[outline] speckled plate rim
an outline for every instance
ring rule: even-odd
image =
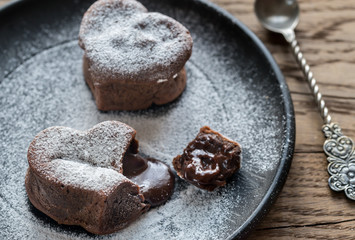
[[[279,83],[279,86],[282,94],[284,110],[286,114],[285,119],[286,132],[285,133],[285,144],[283,144],[282,152],[280,162],[274,178],[268,190],[265,194],[257,208],[252,213],[244,223],[226,239],[244,239],[257,225],[265,216],[269,211],[272,205],[275,201],[285,182],[292,162],[295,144],[295,120],[293,103],[290,94],[289,90],[283,75],[272,55],[258,37],[245,25],[231,14],[217,5],[205,0],[191,0],[192,3],[201,6],[201,12],[205,8],[213,11],[223,17],[233,25],[243,31],[247,37],[251,40],[264,56],[269,63],[275,74],[275,77]],[[11,10],[11,8],[18,7],[27,0],[15,0],[0,7],[0,15]]]

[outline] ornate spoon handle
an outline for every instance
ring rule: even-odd
[[[352,139],[342,134],[341,129],[339,125],[331,122],[331,117],[320,92],[316,81],[304,57],[296,40],[294,30],[288,30],[282,34],[292,47],[293,53],[305,76],[319,109],[320,113],[325,125],[322,128],[326,138],[327,138],[323,146],[323,150],[327,156],[328,163],[328,172],[330,175],[328,182],[330,188],[335,191],[344,191],[347,197],[352,200],[355,200],[355,152],[354,143]]]
[[[297,62],[301,68],[303,73],[305,76],[308,84],[311,90],[315,100],[317,104],[322,118],[325,124],[330,124],[331,122],[331,117],[329,114],[328,109],[325,105],[325,101],[323,99],[322,95],[319,90],[319,88],[311,70],[310,71],[310,67],[307,63],[305,58],[304,58],[297,41],[295,37],[295,34],[293,30],[290,30],[284,34],[285,37],[291,46],[295,57]]]

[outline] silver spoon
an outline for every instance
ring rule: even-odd
[[[283,35],[292,48],[293,53],[304,74],[310,88],[313,94],[324,122],[322,129],[327,139],[323,146],[323,150],[328,157],[327,159],[329,163],[328,170],[330,177],[328,181],[330,188],[335,191],[344,191],[347,197],[352,200],[355,200],[355,154],[354,143],[352,139],[342,134],[340,126],[336,123],[332,122],[327,108],[320,92],[316,81],[304,57],[296,40],[294,30],[299,21],[299,7],[296,0],[255,0],[255,12],[259,20],[264,27],[269,30]]]

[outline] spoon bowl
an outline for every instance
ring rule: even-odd
[[[271,31],[283,34],[288,31],[293,30],[297,25],[299,21],[299,8],[298,4],[296,0],[255,0],[255,11],[256,15],[263,26],[267,29]]]

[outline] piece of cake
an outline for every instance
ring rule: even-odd
[[[99,0],[88,9],[83,18],[80,29],[79,38],[79,45],[84,50],[83,65],[84,78],[92,92],[99,110],[135,110],[147,108],[153,104],[161,105],[173,101],[183,92],[186,84],[186,74],[184,66],[191,54],[192,48],[192,39],[188,30],[181,24],[175,20],[160,13],[150,12],[139,2],[132,0]]]
[[[29,165],[25,182],[26,190],[30,201],[35,207],[59,223],[71,225],[80,225],[88,231],[95,234],[106,234],[114,232],[125,227],[149,209],[150,204],[145,201],[144,195],[137,184],[122,174],[124,166],[123,160],[127,154],[137,155],[138,149],[138,143],[135,139],[136,131],[126,124],[116,121],[109,121],[100,123],[87,131],[80,131],[65,127],[51,127],[40,132],[31,143],[28,150],[28,161]],[[162,185],[159,194],[165,193],[166,188],[174,188],[174,178],[169,182],[170,186]],[[127,160],[130,164],[125,164],[128,172],[130,165],[135,166],[135,158]],[[166,176],[171,176],[168,167],[160,173]],[[154,184],[155,178],[150,179],[144,178],[148,186],[151,180]],[[172,193],[171,189],[170,195],[156,205],[163,204]]]
[[[229,178],[240,168],[241,162],[241,148],[239,144],[223,136],[219,133],[210,129],[209,127],[205,126],[200,129],[200,131],[194,140],[188,144],[188,145],[184,150],[182,155],[179,155],[173,159],[173,165],[179,177],[200,188],[211,191],[220,186],[224,186]]]

